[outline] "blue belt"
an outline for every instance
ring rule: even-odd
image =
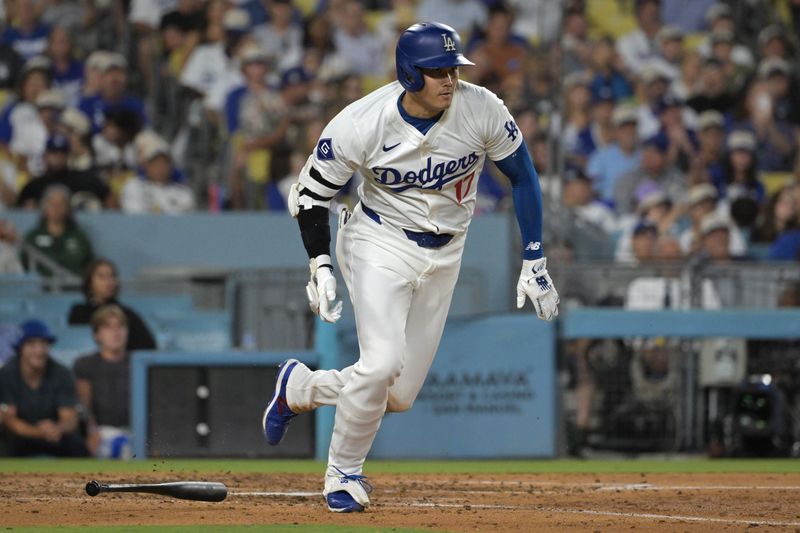
[[[408,239],[414,241],[419,246],[423,248],[437,249],[442,247],[449,243],[455,237],[451,234],[439,234],[432,232],[415,232],[404,228],[403,230]],[[370,218],[378,224],[382,224],[380,215],[361,202],[362,211]]]

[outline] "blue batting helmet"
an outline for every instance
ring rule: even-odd
[[[411,26],[401,34],[396,47],[396,66],[398,80],[407,91],[413,92],[420,91],[424,85],[424,77],[418,68],[443,68],[474,64],[463,55],[460,38],[457,32],[450,26],[434,22],[423,22]]]

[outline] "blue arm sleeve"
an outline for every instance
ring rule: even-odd
[[[541,259],[544,255],[542,244],[542,196],[537,173],[527,148],[524,143],[510,156],[494,163],[509,178],[512,184],[512,195],[514,206],[524,245],[523,254],[523,259],[528,260]]]

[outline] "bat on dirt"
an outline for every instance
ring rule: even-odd
[[[133,492],[157,494],[182,499],[198,501],[219,502],[224,500],[227,495],[227,488],[223,483],[215,482],[184,481],[152,484],[103,484],[95,480],[93,480],[86,484],[85,491],[90,496],[95,496],[104,492]]]

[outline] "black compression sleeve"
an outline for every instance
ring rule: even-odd
[[[301,234],[305,248],[308,254],[309,258],[314,258],[320,255],[330,255],[330,242],[331,238],[329,220],[329,209],[321,206],[313,206],[311,209],[301,210],[297,216]]]

